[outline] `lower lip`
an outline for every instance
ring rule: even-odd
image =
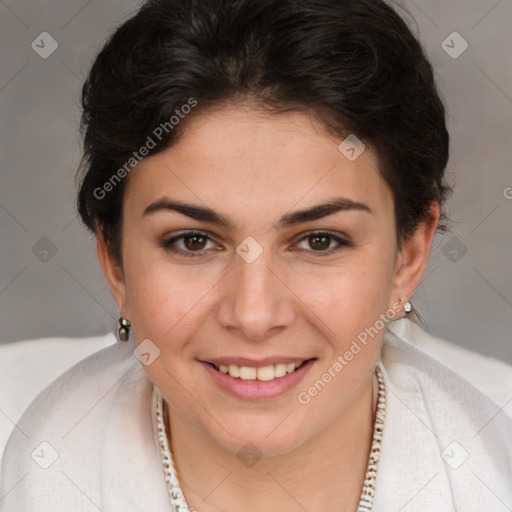
[[[278,397],[286,393],[299,384],[314,363],[316,359],[310,359],[304,363],[292,373],[288,373],[282,377],[276,378],[270,381],[250,380],[246,380],[232,377],[217,370],[209,363],[203,361],[199,361],[220,388],[234,396],[246,400],[269,399]]]

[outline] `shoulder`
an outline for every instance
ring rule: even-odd
[[[389,330],[400,339],[441,364],[461,377],[489,398],[499,406],[504,407],[510,400],[512,396],[512,366],[500,360],[479,353],[432,335],[419,325],[408,319],[404,318],[393,322],[389,326]]]
[[[66,338],[60,337],[23,340],[12,343],[0,345],[0,375],[5,385],[0,387],[0,407],[15,424],[32,400],[46,387],[67,370],[90,355],[100,350],[116,343],[116,337],[111,333],[106,335],[81,338]],[[0,454],[3,449],[4,444],[0,442]]]
[[[0,495],[4,494],[20,481],[4,503],[35,503],[43,506],[52,500],[41,491],[42,482],[46,482],[48,489],[56,486],[57,480],[61,486],[66,486],[65,469],[80,465],[80,471],[93,475],[103,452],[110,427],[116,418],[126,412],[126,422],[137,421],[137,411],[129,412],[130,403],[134,402],[134,407],[141,408],[137,396],[145,397],[151,387],[144,370],[133,354],[133,347],[129,344],[116,343],[93,354],[76,364],[47,386],[30,404],[16,425],[7,443],[2,460]]]
[[[386,387],[386,415],[381,454],[381,468],[376,491],[376,510],[389,509],[389,503],[397,506],[410,500],[410,485],[403,486],[404,480],[420,488],[428,481],[430,493],[421,493],[415,500],[415,508],[429,510],[472,510],[476,502],[482,510],[492,510],[497,494],[505,501],[512,499],[510,480],[512,476],[512,421],[510,408],[506,407],[512,395],[511,377],[512,368],[508,365],[442,340],[436,340],[423,330],[403,329],[402,336],[396,334],[401,330],[389,328],[385,334],[381,357],[381,366]],[[484,476],[496,494],[492,494],[478,480],[479,475]],[[488,382],[484,376],[488,372],[493,376]]]
[[[140,366],[133,354],[133,350],[129,344],[116,343],[92,354],[78,362],[54,380],[40,392],[27,408],[18,423],[18,432],[21,428],[28,434],[37,428],[41,428],[41,422],[50,425],[52,419],[56,419],[63,415],[70,415],[78,406],[81,410],[85,402],[90,399],[98,399],[107,391],[121,385],[125,379],[139,370]]]
[[[389,401],[390,408],[400,419],[402,426],[408,423],[412,426],[419,420],[435,438],[438,449],[443,450],[456,438],[464,446],[471,446],[475,460],[485,461],[489,465],[501,465],[502,473],[509,475],[512,462],[512,411],[507,406],[512,395],[512,388],[510,384],[510,369],[507,365],[503,367],[493,360],[475,353],[464,354],[465,350],[454,346],[453,354],[462,356],[455,364],[453,359],[443,357],[441,361],[435,357],[434,351],[427,353],[388,330],[385,335],[381,358],[383,371],[386,383],[390,390]],[[481,386],[481,380],[466,373],[464,357],[471,361],[480,372],[495,371],[496,382],[493,388],[488,388],[489,394],[484,393],[475,383]],[[493,395],[500,385],[504,386],[503,395],[508,397],[502,405],[489,395]],[[500,453],[489,456],[498,449]]]

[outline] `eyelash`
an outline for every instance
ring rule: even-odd
[[[187,257],[202,257],[206,250],[188,251],[174,247],[173,244],[180,240],[197,235],[207,239],[207,241],[213,241],[211,237],[206,233],[199,231],[187,231],[167,240],[163,240],[160,244],[165,250]],[[351,247],[353,244],[347,240],[327,231],[313,231],[306,234],[296,242],[299,243],[311,237],[327,237],[335,241],[338,245],[337,247],[325,250],[314,251],[314,250],[306,251],[314,253],[320,257],[328,256],[344,248]]]

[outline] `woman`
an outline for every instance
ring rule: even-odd
[[[114,33],[98,56],[83,89],[84,166],[77,206],[84,222],[96,235],[99,261],[120,311],[119,344],[92,355],[59,378],[31,404],[8,444],[3,462],[1,511],[69,510],[136,511],[287,511],[494,510],[512,505],[512,420],[492,399],[447,367],[393,334],[389,323],[412,313],[411,298],[422,277],[448,190],[443,178],[449,150],[444,109],[436,89],[431,66],[418,42],[393,8],[377,0],[201,0],[152,0]]]

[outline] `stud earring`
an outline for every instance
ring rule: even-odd
[[[119,323],[120,325],[118,329],[118,334],[120,341],[124,342],[128,341],[131,325],[130,321],[127,320],[122,317],[119,318]]]
[[[403,305],[404,311],[404,316],[407,316],[413,309],[413,307],[409,299],[400,299]]]

